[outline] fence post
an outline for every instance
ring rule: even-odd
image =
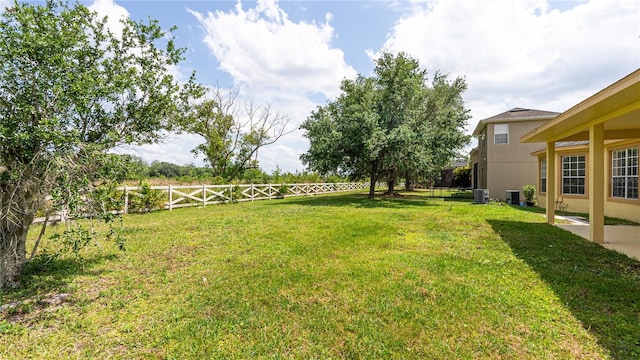
[[[270,182],[268,185],[268,195],[269,193],[268,199],[271,200],[272,198],[272,185]]]
[[[171,211],[173,207],[172,190],[172,185],[169,185],[168,189],[169,195],[168,194],[169,201],[169,205],[168,207],[170,211]]]
[[[251,184],[251,200],[253,203],[254,199],[254,186],[252,182]]]
[[[206,205],[206,185],[202,185],[202,195],[203,207],[207,206]]]
[[[124,200],[124,213],[127,214],[128,212],[128,190],[126,184],[124,187],[125,202]]]
[[[230,198],[229,202],[233,202],[233,184],[230,184],[229,187],[229,200]]]

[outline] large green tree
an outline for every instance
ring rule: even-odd
[[[310,142],[310,149],[300,158],[312,169],[324,174],[334,173],[355,178],[370,177],[370,197],[374,197],[374,187],[377,180],[382,179],[388,183],[388,193],[393,193],[398,177],[409,178],[434,174],[447,164],[470,139],[462,132],[469,116],[462,99],[467,84],[461,77],[450,82],[444,74],[436,73],[430,84],[426,72],[420,68],[418,61],[403,53],[396,55],[385,53],[376,61],[374,75],[370,77],[359,76],[356,80],[343,80],[341,87],[342,93],[337,99],[315,110],[301,126]]]
[[[0,286],[17,286],[26,260],[26,236],[37,210],[45,207],[45,197],[51,194],[67,194],[69,190],[79,191],[79,184],[90,184],[95,178],[86,172],[94,168],[93,163],[117,145],[155,142],[167,124],[175,116],[180,88],[169,70],[181,60],[184,50],[175,47],[170,31],[163,31],[156,21],[137,22],[122,20],[122,31],[111,32],[105,27],[106,19],[102,19],[82,5],[48,1],[43,4],[16,3],[4,10],[0,23]]]
[[[336,100],[316,109],[301,126],[311,143],[309,150],[300,157],[312,169],[324,175],[336,175],[358,179],[370,176],[371,181],[370,194],[372,198],[377,176],[381,168],[381,163],[380,159],[384,157],[382,143],[386,142],[384,132],[379,123],[379,116],[376,110],[377,96],[373,79],[359,76],[354,80],[345,79],[341,84],[342,93]]]

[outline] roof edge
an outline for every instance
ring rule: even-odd
[[[632,86],[640,81],[640,67],[629,74],[609,85],[599,91],[576,104],[556,117],[555,119],[548,122],[520,137],[520,141],[524,143],[531,142],[538,142],[545,141],[549,130],[575,116],[596,104],[598,104]],[[543,136],[545,138],[540,140]]]
[[[476,136],[480,135],[481,131],[485,128],[487,124],[492,123],[506,123],[523,121],[528,120],[550,120],[556,118],[561,113],[557,113],[554,115],[548,115],[528,116],[508,118],[490,118],[484,119],[479,121],[477,126],[471,136]]]

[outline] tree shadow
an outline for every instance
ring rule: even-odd
[[[600,246],[554,226],[548,224],[495,220],[487,220],[494,230],[511,248],[514,254],[529,265],[552,288],[555,293],[587,330],[597,338],[600,345],[609,350],[612,358],[619,359],[640,358],[640,263],[624,255]]]
[[[0,306],[10,302],[19,301],[41,297],[48,294],[65,292],[69,291],[68,286],[72,279],[81,275],[91,275],[98,276],[105,271],[94,270],[96,266],[106,261],[112,260],[118,256],[115,254],[103,254],[90,257],[85,257],[79,258],[68,256],[57,256],[45,253],[37,256],[26,264],[21,279],[21,286],[14,289],[4,289],[0,290]]]
[[[295,204],[304,206],[329,207],[341,207],[345,206],[357,208],[390,208],[397,209],[413,207],[418,207],[433,206],[435,205],[429,201],[433,199],[423,196],[411,194],[405,194],[390,196],[384,195],[381,193],[376,193],[375,199],[368,199],[368,193],[356,194],[351,193],[331,196],[314,196],[288,197],[286,204]],[[283,203],[275,201],[267,204],[270,205],[279,205]]]
[[[466,198],[458,197],[444,197],[443,200],[445,202],[460,202],[472,204],[475,202],[473,201],[475,200]]]

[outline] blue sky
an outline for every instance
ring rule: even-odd
[[[392,52],[404,51],[417,59],[430,75],[438,70],[451,76],[465,76],[469,87],[464,97],[472,116],[466,131],[471,134],[478,121],[515,107],[520,107],[561,112],[640,67],[640,0],[489,0],[341,1],[176,1],[97,0],[82,2],[100,13],[114,19],[125,15],[135,20],[155,17],[165,29],[176,24],[177,45],[187,48],[186,61],[174,72],[185,79],[195,69],[199,81],[207,85],[238,89],[244,99],[268,103],[291,116],[290,129],[297,129],[313,109],[336,97],[341,78],[372,73],[373,60],[382,48]],[[202,158],[194,158],[190,151],[201,139],[196,136],[170,134],[164,143],[121,150],[139,156],[149,162],[156,160],[203,165]],[[299,157],[309,146],[299,130],[260,151],[260,166],[269,173],[278,167],[286,171],[303,170]],[[7,5],[10,0],[0,0],[0,6]]]

